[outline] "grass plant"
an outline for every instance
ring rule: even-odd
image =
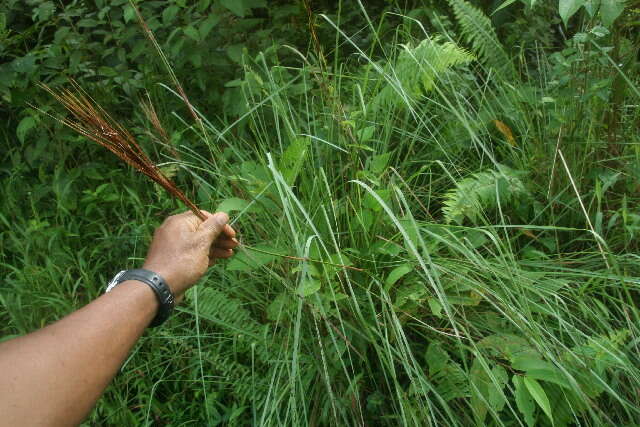
[[[493,425],[497,426],[570,425],[635,425],[640,422],[639,315],[637,304],[640,276],[637,235],[640,231],[637,116],[638,75],[622,74],[628,86],[615,140],[610,139],[602,119],[612,106],[598,95],[600,76],[612,73],[608,54],[587,40],[558,60],[540,47],[528,54],[540,58],[535,67],[521,67],[527,58],[491,53],[499,42],[488,18],[474,21],[483,31],[469,24],[481,12],[465,1],[450,1],[462,31],[444,28],[438,36],[419,30],[408,16],[382,52],[374,45],[382,36],[371,21],[373,47],[357,44],[354,32],[329,15],[324,17],[336,33],[335,46],[323,52],[316,40],[308,51],[294,46],[300,62],[280,62],[277,49],[242,58],[243,75],[236,83],[243,113],[235,117],[206,115],[188,101],[185,111],[198,117],[194,126],[178,112],[163,119],[179,125],[183,141],[165,153],[161,167],[171,167],[202,209],[228,211],[247,248],[225,265],[215,266],[187,298],[167,327],[144,336],[87,423],[123,425]],[[12,334],[26,333],[98,295],[102,283],[127,260],[135,266],[143,255],[149,231],[175,205],[151,185],[109,173],[99,179],[105,195],[87,190],[82,207],[115,215],[105,227],[101,217],[75,216],[65,211],[65,181],[53,182],[56,214],[39,220],[37,209],[13,221],[9,213],[18,203],[19,171],[3,179],[0,221],[8,226],[0,235],[7,292],[0,293],[0,318]],[[166,96],[186,99],[184,94],[163,86]],[[581,78],[559,79],[580,69]],[[141,202],[152,194],[156,201],[151,207]],[[82,169],[76,180],[91,173]]]

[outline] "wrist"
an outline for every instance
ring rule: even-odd
[[[171,292],[176,298],[176,299],[181,298],[186,288],[188,288],[188,284],[184,282],[182,275],[178,274],[172,269],[165,266],[158,265],[151,262],[145,262],[141,268],[151,271],[157,274],[162,277],[169,288]]]
[[[156,314],[159,307],[159,302],[153,290],[144,283],[136,280],[127,280],[115,286],[109,294],[122,295],[126,294],[129,300],[139,303],[140,310],[147,312],[151,320]]]
[[[155,308],[156,314],[149,327],[159,326],[170,317],[176,302],[175,296],[163,277],[158,272],[147,269],[133,269],[119,272],[112,280],[106,290],[106,294],[123,283],[132,282],[141,282],[142,285],[146,285],[155,295],[156,299],[156,304]]]

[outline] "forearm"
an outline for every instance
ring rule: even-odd
[[[145,284],[128,280],[88,305],[46,328],[25,336],[0,344],[0,413],[2,417],[0,423],[13,426],[28,425],[64,425],[79,424],[88,413],[118,370],[131,349],[155,315],[158,304],[154,292]]]

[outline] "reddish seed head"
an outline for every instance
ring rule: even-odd
[[[186,196],[150,159],[142,149],[131,133],[107,114],[105,110],[86,94],[76,82],[72,81],[73,91],[69,89],[54,90],[45,84],[40,85],[66,108],[71,114],[71,118],[59,119],[62,123],[93,141],[108,149],[121,159],[150,178],[188,206],[197,217],[204,221],[206,217]],[[157,129],[162,128],[153,108],[150,106],[153,116],[152,125]]]

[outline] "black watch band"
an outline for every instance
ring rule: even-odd
[[[106,291],[108,292],[120,283],[129,280],[134,280],[142,282],[148,285],[155,292],[159,305],[158,312],[149,327],[155,327],[161,325],[172,313],[175,303],[175,299],[164,279],[158,274],[152,271],[144,269],[134,269],[119,272],[109,284]]]

